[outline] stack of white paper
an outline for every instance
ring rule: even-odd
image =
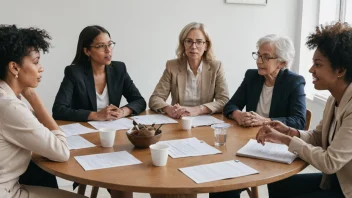
[[[72,136],[75,135],[84,134],[88,133],[97,132],[97,130],[86,127],[78,123],[74,123],[74,124],[63,125],[59,126],[61,130],[65,133],[66,137]]]
[[[97,129],[104,128],[111,128],[116,130],[120,130],[132,128],[133,126],[133,121],[129,119],[125,118],[122,118],[117,120],[111,121],[93,121],[87,122],[91,125]]]
[[[201,183],[220,180],[225,179],[238,177],[255,174],[259,173],[258,171],[248,166],[237,160],[233,160],[229,161],[215,163],[202,165],[183,168],[178,169],[181,171],[190,178],[197,183]]]
[[[197,116],[193,117],[192,126],[195,127],[202,126],[206,126],[215,124],[224,123],[224,121],[218,119],[212,116],[208,115],[199,115],[201,116]]]
[[[265,142],[265,145],[260,144],[255,140],[251,139],[246,145],[239,150],[237,151],[236,155],[240,156],[251,157],[261,159],[278,162],[290,164],[293,162],[296,157],[296,155],[288,151],[288,147],[286,145],[267,142]]]
[[[204,142],[197,139],[197,138],[193,137],[193,138],[180,139],[176,140],[162,141],[158,142],[158,144],[166,144],[170,146],[169,149],[169,155],[173,158],[177,158],[195,156],[199,156],[217,154],[222,152],[218,150]]]
[[[177,121],[166,116],[164,115],[157,114],[153,115],[148,115],[136,116],[130,117],[138,123],[146,125],[159,124],[165,124],[174,123],[178,123]]]
[[[74,157],[78,162],[86,171],[89,170],[93,170],[107,168],[123,166],[138,164],[143,163],[137,159],[126,151],[121,151],[119,152],[107,153],[101,154],[97,154],[81,156],[76,156]]]
[[[74,149],[78,149],[94,147],[97,146],[93,144],[82,137],[80,136],[69,136],[71,137],[67,137],[67,139],[66,139],[68,147],[70,150]]]

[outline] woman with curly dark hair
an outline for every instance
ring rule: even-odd
[[[269,197],[332,197],[336,198],[341,197],[352,197],[352,83],[352,28],[346,23],[339,22],[333,25],[321,26],[316,28],[316,32],[312,34],[308,38],[307,45],[309,49],[316,49],[313,58],[313,64],[309,71],[312,74],[314,87],[318,90],[328,90],[331,94],[326,104],[321,122],[314,130],[306,131],[297,130],[287,126],[278,121],[270,122],[259,130],[257,137],[258,143],[273,142],[286,144],[290,152],[294,153],[302,159],[321,171],[323,173],[299,174],[294,176],[268,185]]]
[[[50,46],[48,40],[51,39],[45,30],[34,28],[18,28],[14,25],[0,25],[0,129],[0,197],[12,198],[43,197],[59,198],[60,197],[83,197],[83,196],[56,189],[19,184],[19,178],[26,170],[31,158],[31,151],[55,161],[61,162],[69,160],[70,155],[65,136],[51,116],[46,110],[43,104],[33,88],[37,87],[41,79],[41,74],[44,68],[39,64],[40,56],[40,51],[47,52]],[[29,109],[25,103],[21,101],[21,97],[25,98],[33,108],[33,112]]]

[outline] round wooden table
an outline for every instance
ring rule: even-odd
[[[229,128],[226,146],[215,147],[223,152],[220,154],[195,157],[180,158],[174,159],[169,157],[167,165],[163,167],[159,167],[153,166],[149,148],[145,149],[137,149],[128,140],[124,130],[117,131],[115,141],[114,147],[110,148],[105,148],[101,147],[98,133],[85,134],[81,136],[93,143],[96,147],[77,150],[72,150],[70,158],[67,162],[61,163],[52,162],[45,158],[37,155],[33,155],[32,160],[39,166],[46,171],[59,177],[84,184],[116,190],[122,192],[139,192],[159,194],[169,194],[169,197],[179,197],[184,195],[187,197],[195,197],[197,193],[219,192],[258,186],[263,185],[284,179],[297,173],[304,169],[308,164],[298,158],[291,165],[237,156],[234,154],[252,138],[254,138],[259,128],[247,128],[239,127],[235,121],[226,118],[220,114],[216,114],[212,116],[234,125]],[[178,168],[231,160],[236,159],[257,170],[259,174],[199,184],[197,184],[184,174],[178,170]],[[142,164],[88,171],[85,171],[74,158],[74,156],[114,152],[126,150],[142,162]],[[214,140],[213,129],[209,127],[200,127],[194,128],[190,131],[183,131],[181,125],[181,120],[179,124],[167,124],[162,127],[163,134],[160,140],[167,140],[194,137],[204,141],[214,147]],[[67,121],[56,121],[60,125],[72,123]],[[258,197],[258,191],[252,193],[252,197]],[[86,123],[81,123],[82,125],[92,127]],[[148,111],[143,114],[152,114],[152,112]]]

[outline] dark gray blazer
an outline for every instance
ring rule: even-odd
[[[280,121],[288,126],[298,129],[304,129],[306,120],[306,102],[304,89],[305,81],[303,77],[288,70],[281,70],[278,74],[275,82],[273,92],[269,115],[269,118]],[[257,106],[263,86],[265,80],[264,76],[259,75],[257,69],[249,69],[246,73],[243,81],[240,86],[224,108],[224,114],[227,118],[234,110],[242,110],[246,105],[246,111],[256,111]]]
[[[82,65],[75,64],[65,67],[65,75],[55,99],[52,111],[54,119],[59,120],[82,121],[87,121],[89,114],[93,111],[97,111],[97,103],[95,86],[92,68],[90,64]],[[121,96],[124,96],[129,103],[125,106],[133,110],[133,114],[138,114],[146,109],[146,103],[144,99],[128,74],[124,62],[113,61],[111,64],[105,67],[107,85],[110,104],[120,107]]]

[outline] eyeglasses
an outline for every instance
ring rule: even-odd
[[[202,40],[198,40],[194,41],[191,39],[187,39],[183,41],[185,42],[184,43],[186,47],[190,47],[194,44],[196,44],[196,47],[199,48],[203,46],[206,42]]]
[[[266,63],[267,62],[271,59],[276,59],[279,57],[272,57],[268,55],[264,54],[265,55],[260,55],[256,52],[252,52],[252,56],[254,60],[258,60],[258,58],[260,58],[262,62],[262,63]]]
[[[108,48],[110,50],[114,49],[116,43],[112,41],[108,44],[103,44],[91,45],[91,47],[93,47],[97,49],[99,51],[103,51]]]

